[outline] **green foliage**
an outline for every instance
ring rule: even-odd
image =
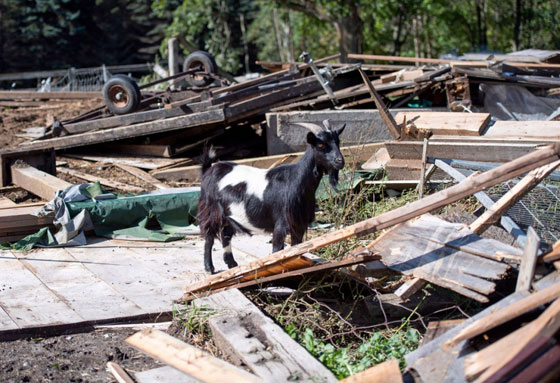
[[[418,347],[420,336],[419,332],[415,329],[409,327],[395,332],[387,336],[380,331],[375,331],[371,336],[356,347],[356,345],[337,348],[333,344],[324,342],[316,337],[311,329],[307,328],[302,334],[297,332],[295,326],[291,325],[286,328],[287,333],[300,343],[313,355],[335,374],[340,379],[342,379],[390,359],[398,359],[401,369],[405,367],[404,356]]]

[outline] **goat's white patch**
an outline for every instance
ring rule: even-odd
[[[231,203],[229,206],[230,213],[229,217],[235,221],[246,229],[252,234],[262,234],[267,233],[263,229],[253,226],[250,222],[245,209],[244,203]]]
[[[225,247],[223,249],[225,254],[226,253],[232,253],[232,247],[231,243],[229,244]]]
[[[247,186],[247,193],[255,196],[261,200],[263,200],[264,192],[268,184],[266,177],[268,170],[266,169],[262,169],[241,165],[233,166],[233,170],[224,176],[218,183],[219,191],[230,185],[235,186],[241,183],[245,182]]]

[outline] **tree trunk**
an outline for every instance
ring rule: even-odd
[[[341,62],[347,62],[347,55],[350,53],[355,53],[359,54],[362,53],[363,35],[363,22],[360,17],[356,8],[351,15],[346,17],[341,17],[336,20],[335,25],[337,31],[339,35],[339,50],[341,54]]]
[[[513,35],[513,40],[514,44],[513,49],[514,51],[518,51],[520,48],[520,34],[522,19],[522,10],[523,6],[522,4],[522,0],[516,0],[515,3],[515,21]]]

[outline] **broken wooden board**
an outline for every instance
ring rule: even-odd
[[[490,113],[468,113],[446,112],[399,112],[395,118],[397,124],[412,123],[419,129],[432,131],[433,134],[446,135],[471,136],[480,136],[490,121]]]
[[[285,382],[295,378],[302,381],[331,382],[338,381],[332,373],[293,339],[271,319],[265,315],[254,305],[237,289],[233,289],[194,301],[195,305],[205,307],[215,311],[208,321],[215,341],[220,349],[224,352],[237,364],[242,364],[248,367],[258,376],[267,382]]]
[[[486,296],[492,293],[495,288],[493,280],[497,280],[504,276],[509,266],[492,259],[502,259],[497,253],[509,248],[513,257],[519,250],[502,244],[498,241],[485,239],[476,236],[469,231],[465,225],[449,223],[431,215],[427,214],[415,220],[399,225],[383,234],[370,245],[367,249],[380,253],[384,264],[388,267],[408,275],[414,276],[453,290],[461,294],[482,302],[488,302]],[[478,256],[484,252],[485,258]]]
[[[221,383],[225,382],[240,383],[264,383],[265,381],[244,370],[234,366],[213,356],[206,352],[188,344],[161,331],[147,329],[133,335],[126,339],[126,342],[149,355],[172,366],[177,369],[203,382],[212,383]]]
[[[55,197],[56,191],[63,190],[73,185],[68,182],[23,163],[21,164],[15,164],[11,166],[12,182],[18,186],[47,201],[51,200]]]
[[[495,138],[528,139],[526,138],[541,139],[560,139],[560,121],[497,121],[495,124],[488,128],[484,134],[484,137]]]
[[[414,369],[420,376],[423,382],[464,382],[464,353],[468,347],[466,340],[461,342],[454,348],[447,350],[443,347],[444,343],[458,334],[461,330],[477,320],[485,317],[498,310],[531,295],[526,291],[515,293],[501,300],[446,332],[440,336],[429,342],[425,343],[419,348],[405,356],[407,365],[407,369]]]

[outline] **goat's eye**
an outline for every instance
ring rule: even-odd
[[[322,149],[326,148],[324,147],[326,146],[322,143],[318,143],[317,146],[317,148]]]

